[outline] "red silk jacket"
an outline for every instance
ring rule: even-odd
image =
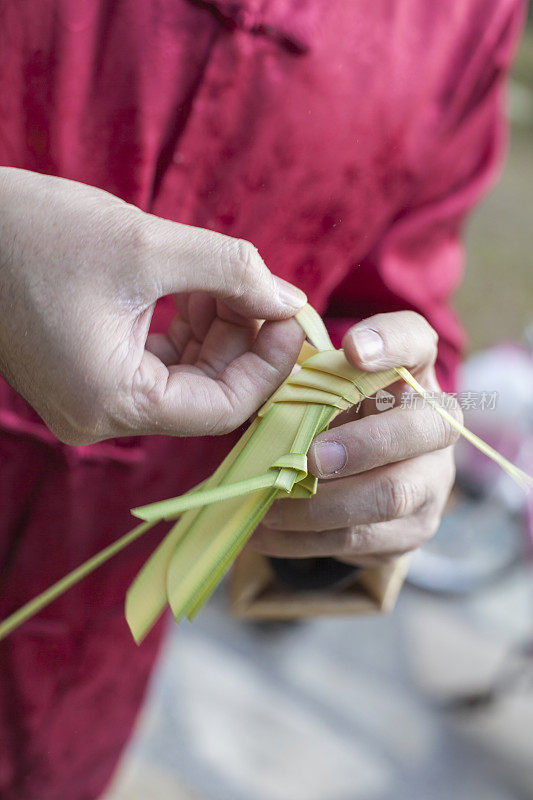
[[[463,336],[449,304],[462,270],[461,226],[466,215],[492,181],[502,153],[502,87],[523,16],[523,0],[358,0],[39,0],[5,0],[0,6],[0,164],[66,177],[104,188],[154,214],[252,240],[272,270],[302,287],[338,337],[353,320],[380,311],[415,309],[427,318],[440,334],[438,371],[443,386],[451,388]],[[152,633],[140,649],[134,645],[122,616],[125,589],[158,539],[151,533],[0,644],[0,796],[5,800],[91,800],[102,793],[131,730],[158,647],[161,631]],[[131,527],[129,507],[185,491],[219,463],[232,438],[183,440],[155,437],[106,442],[87,447],[68,447],[55,439],[28,405],[0,379],[0,616],[4,616]],[[156,310],[152,329],[164,330],[173,310],[165,299]]]

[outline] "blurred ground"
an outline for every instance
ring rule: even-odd
[[[532,628],[531,577],[524,568],[469,601],[443,601],[406,587],[394,616],[379,618],[318,620],[287,628],[261,628],[229,618],[220,592],[191,627],[173,628],[137,737],[108,800],[398,800],[528,800],[533,797],[533,699],[530,688],[519,686],[509,695],[487,707],[462,710],[448,709],[450,698],[491,685],[511,646]]]
[[[533,685],[530,655],[512,655],[533,633],[533,574],[526,558],[467,599],[443,597],[405,587],[394,615],[387,618],[317,620],[296,626],[259,628],[229,618],[221,591],[192,626],[170,627],[168,643],[140,725],[108,800],[370,800],[531,800],[533,796]],[[533,192],[533,35],[529,33],[519,54],[509,103],[513,127],[509,158],[502,180],[474,217],[467,233],[468,269],[456,302],[474,350],[507,338],[518,339],[533,318],[533,256],[531,252]],[[490,703],[461,707],[457,698],[488,689],[507,674],[512,677],[507,691]]]

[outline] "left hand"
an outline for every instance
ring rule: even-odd
[[[284,499],[276,502],[251,539],[251,545],[264,554],[284,558],[332,556],[343,561],[366,567],[380,565],[399,555],[418,548],[436,532],[455,476],[452,446],[458,437],[454,429],[421,400],[413,404],[399,402],[411,388],[399,381],[387,389],[395,398],[394,408],[378,413],[374,399],[365,400],[358,412],[353,409],[338,416],[333,427],[316,437],[309,451],[309,470],[320,479],[317,495],[309,499]],[[343,340],[346,357],[356,368],[373,372],[404,365],[409,368],[429,392],[440,391],[434,368],[437,352],[437,335],[424,318],[412,311],[375,315],[349,329]],[[459,419],[461,411],[452,397],[446,397],[446,408]]]
[[[68,445],[85,445],[113,437],[161,434],[176,436],[218,435],[239,427],[266,400],[289,373],[296,360],[304,334],[293,317],[306,301],[305,293],[270,272],[253,244],[223,234],[155,217],[102,190],[69,180],[9,167],[0,167],[0,373],[40,416],[57,438]],[[179,309],[165,336],[147,334],[158,299],[173,294]]]

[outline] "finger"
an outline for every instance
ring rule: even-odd
[[[228,364],[251,348],[260,326],[257,320],[247,319],[233,311],[222,303],[218,303],[219,309],[211,316],[211,307],[204,304],[204,309],[208,309],[208,315],[202,320],[195,319],[194,314],[186,314],[188,321],[183,320],[181,312],[172,319],[168,332],[168,346],[164,341],[167,337],[152,335],[147,349],[162,359],[166,366],[181,364],[195,364],[210,377],[216,377]],[[193,297],[198,298],[202,296],[198,294],[192,296],[189,308],[193,305]],[[174,359],[169,361],[170,353],[174,351]],[[209,319],[209,329],[204,328]],[[202,299],[213,300],[204,295]]]
[[[428,472],[430,465],[422,460],[431,458],[435,453],[414,460],[389,465],[359,475],[321,483],[317,494],[309,499],[279,499],[272,507],[263,522],[267,527],[282,530],[322,531],[378,522],[409,516],[417,512],[432,499],[435,489],[432,471]]]
[[[251,348],[233,361],[214,379],[205,375],[197,367],[179,366],[167,367],[151,353],[146,351],[133,379],[132,392],[132,407],[129,413],[130,424],[137,433],[165,433],[169,435],[208,435],[225,433],[239,426],[262,405],[290,372],[296,359],[304,337],[300,327],[293,319],[263,324]]]
[[[188,323],[190,322],[189,317],[189,303],[190,293],[174,293],[173,297],[178,314],[179,318],[184,321]]]
[[[401,461],[451,446],[457,441],[459,435],[455,429],[429,406],[421,402],[420,407],[408,408],[398,407],[379,414],[375,414],[338,426],[319,435],[311,445],[308,456],[308,464],[311,474],[323,479],[336,478],[362,473],[390,463]],[[445,407],[458,421],[462,421],[461,410],[455,398],[443,394],[441,400]]]
[[[411,311],[402,311],[393,313],[379,314],[369,318],[352,327],[344,336],[343,345],[348,360],[357,368],[372,372],[400,366],[405,366],[416,371],[432,366],[435,362],[437,354],[437,335],[426,320],[420,315]]]
[[[254,246],[249,242],[212,231],[172,222],[148,215],[142,222],[141,240],[143,252],[147,253],[145,279],[151,291],[151,300],[167,294],[187,292],[203,292],[223,300],[232,308],[248,317],[271,320],[287,318],[300,309],[306,302],[306,295],[291,284],[272,274]]]
[[[258,329],[253,320],[243,321],[244,324],[233,323],[217,318],[212,324],[199,353],[196,363],[204,372],[212,377],[218,376],[229,364],[252,348]]]
[[[179,363],[183,365],[196,364],[200,354],[202,346],[201,342],[197,342],[194,338],[190,338],[182,352],[180,361]]]
[[[196,340],[203,341],[207,334],[217,314],[217,304],[214,298],[204,293],[198,292],[190,294],[188,304],[188,318],[192,332]]]
[[[241,314],[228,306],[225,302],[218,300],[216,302],[216,316],[221,319],[227,322],[242,326],[248,326],[257,331],[260,323],[257,319],[253,319]]]
[[[194,292],[174,295],[175,304],[178,311],[177,318],[189,324],[192,334],[196,340],[203,341],[207,335],[212,324],[217,317],[221,319],[243,325],[248,324],[253,324],[257,322],[232,310],[226,304],[203,292]]]
[[[380,523],[323,531],[272,530],[261,524],[250,539],[250,545],[256,550],[264,555],[280,558],[297,558],[332,557],[357,565],[371,560],[378,562],[398,556],[415,549],[422,545],[435,533],[437,524],[425,519],[423,515],[414,515],[409,517]]]
[[[167,366],[179,363],[179,356],[175,348],[170,339],[165,334],[154,333],[148,335],[145,346],[146,350],[152,353],[158,358]]]
[[[174,316],[170,322],[167,332],[167,336],[175,350],[177,355],[177,360],[171,363],[180,363],[186,346],[191,339],[195,341],[191,329],[190,323],[182,317],[181,313]]]

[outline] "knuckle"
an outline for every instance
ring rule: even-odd
[[[159,409],[161,406],[165,397],[166,388],[169,374],[167,368],[162,365],[158,368],[149,368],[145,359],[143,358],[134,373],[131,380],[131,391],[134,401],[134,406],[140,410],[147,410],[151,408]]]
[[[235,239],[236,253],[239,263],[246,269],[261,261],[260,260],[258,250],[250,241],[243,239]]]
[[[437,445],[437,449],[441,449],[449,447],[455,444],[460,437],[460,433],[444,418],[435,412],[432,416],[433,423],[435,430]],[[454,419],[461,424],[463,423],[463,414],[458,402],[453,396],[444,394],[440,397],[440,405],[443,406]]]
[[[226,237],[222,244],[221,251],[221,264],[222,272],[228,293],[229,298],[240,298],[254,281],[255,268],[260,261],[257,249],[249,241],[242,239],[235,239],[231,237]]]
[[[436,348],[438,341],[438,335],[435,329],[433,328],[425,317],[417,312],[410,312],[412,315],[414,321],[421,331],[421,333],[429,339]]]
[[[124,243],[132,254],[144,262],[146,255],[156,251],[161,248],[162,242],[161,226],[158,220],[132,206],[128,206],[123,212],[122,228],[121,233]]]
[[[377,491],[377,508],[380,519],[385,520],[400,518],[408,515],[412,513],[418,501],[418,492],[414,484],[399,477],[395,476],[388,476],[379,483]]]
[[[117,235],[121,238],[117,244],[120,252],[124,253],[128,266],[128,295],[141,304],[144,300],[147,291],[151,298],[153,292],[157,293],[162,292],[160,271],[154,268],[160,259],[164,259],[169,249],[169,243],[173,240],[169,233],[169,223],[165,223],[151,216],[132,206],[122,212],[122,223],[118,226]]]

